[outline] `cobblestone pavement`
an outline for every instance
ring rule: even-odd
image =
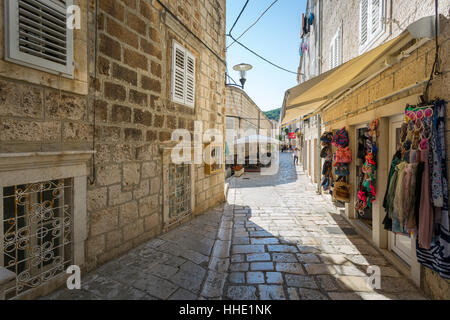
[[[423,299],[423,295],[411,282],[402,275],[375,249],[355,232],[345,219],[335,213],[334,207],[321,196],[316,194],[314,187],[307,179],[298,167],[293,166],[291,154],[281,154],[280,170],[277,176],[262,176],[258,174],[247,174],[231,181],[227,204],[220,206],[188,223],[133,250],[124,256],[103,266],[82,279],[82,290],[71,291],[60,290],[44,299],[169,299],[180,300],[203,299],[268,300],[277,299],[307,300],[350,299]],[[367,271],[368,266],[378,266],[381,271],[381,290],[371,289],[367,284]]]

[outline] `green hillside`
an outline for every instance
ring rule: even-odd
[[[266,116],[271,120],[274,120],[279,121],[281,110],[281,108],[279,108],[277,109],[265,112]]]

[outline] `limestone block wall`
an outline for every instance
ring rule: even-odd
[[[3,58],[4,44],[0,41],[0,152],[58,151],[67,150],[95,150],[95,184],[88,185],[87,198],[88,221],[85,270],[90,270],[119,255],[162,232],[163,218],[162,167],[161,144],[170,140],[173,129],[184,128],[193,133],[195,121],[201,121],[204,129],[216,128],[223,133],[225,122],[225,87],[224,83],[225,65],[221,60],[225,60],[225,0],[161,0],[163,4],[179,18],[177,22],[157,0],[136,0],[98,1],[97,24],[98,40],[95,48],[95,0],[77,1],[82,5],[82,29],[75,32],[76,46],[75,60],[77,68],[75,80],[63,79],[39,71],[5,62]],[[170,101],[172,44],[173,38],[196,56],[196,101],[194,109]],[[224,172],[208,176],[204,172],[204,165],[196,165],[193,173],[195,180],[195,216],[224,201]],[[3,42],[4,18],[0,12],[0,38]],[[0,11],[4,2],[0,1]]]
[[[258,123],[259,109],[255,103],[251,100],[245,92],[238,88],[227,86],[226,89],[226,93],[227,97],[226,101],[227,115],[231,115],[237,117],[241,117],[241,129],[245,130],[249,127],[254,127],[257,131]]]
[[[257,130],[259,120],[259,126],[260,130],[267,130],[267,134],[271,133],[272,127],[272,123],[267,117],[264,112],[262,112],[253,100],[242,90],[238,88],[230,86],[226,86],[226,111],[228,116],[241,117],[241,128],[246,130],[248,126]],[[237,121],[235,128],[239,127],[238,126]]]
[[[0,152],[21,152],[89,149],[92,135],[92,127],[89,126],[88,105],[87,97],[88,89],[87,48],[88,44],[87,37],[87,1],[74,1],[81,9],[81,30],[74,30],[74,56],[75,62],[74,79],[69,79],[35,69],[28,68],[5,61],[5,36],[4,15],[5,0],[0,0]]]
[[[434,40],[429,42],[412,53],[408,58],[388,69],[334,105],[321,115],[327,129],[342,127],[350,120],[344,113],[353,112],[352,118],[360,117],[370,113],[375,118],[377,113],[377,109],[404,98],[424,93],[425,86],[421,86],[404,92],[391,98],[369,105],[372,102],[415,84],[429,77],[434,60],[435,50]],[[433,99],[437,97],[450,101],[450,77],[448,71],[450,67],[450,61],[448,53],[450,49],[450,20],[448,15],[441,18],[442,33],[439,40],[440,44],[441,70],[444,73],[433,81],[430,88],[430,97]],[[423,282],[425,291],[432,297],[438,299],[450,299],[450,282],[441,278],[434,272],[424,267]],[[450,168],[450,124],[447,123],[446,132],[447,154],[447,167]],[[355,112],[368,105],[370,109]],[[449,112],[446,117],[450,119]]]

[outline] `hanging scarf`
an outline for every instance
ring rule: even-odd
[[[433,121],[435,125],[435,135],[433,135],[433,140],[432,147],[436,148],[437,152],[440,156],[441,168],[441,184],[443,192],[443,205],[440,211],[440,223],[436,224],[439,230],[439,234],[429,250],[420,248],[418,244],[416,245],[418,262],[435,271],[442,277],[446,279],[450,279],[450,227],[449,218],[447,169],[446,164],[445,130],[445,124],[446,114],[445,110],[446,106],[446,101],[437,101],[434,106],[434,110]]]

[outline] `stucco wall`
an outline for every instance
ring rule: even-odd
[[[313,25],[310,28],[310,32],[304,36],[304,41],[307,45],[307,49],[303,52],[299,71],[302,73],[299,77],[300,83],[307,81],[316,76],[319,75],[319,66],[320,62],[319,58],[320,54],[319,50],[320,50],[319,44],[320,40],[320,11],[319,0],[309,0],[307,4],[307,11],[310,11],[315,16]],[[300,35],[302,32],[300,30]]]
[[[322,16],[324,22],[322,29],[322,72],[330,71],[330,43],[341,23],[343,28],[342,43],[343,64],[359,55],[359,30],[360,0],[322,0],[323,5]],[[427,16],[434,15],[434,0],[385,0],[386,4],[386,17],[389,19],[385,25],[385,30],[376,41],[371,44],[364,52],[372,49],[387,41],[396,37],[412,23],[423,17]],[[446,1],[439,1],[439,10],[440,14],[448,16],[450,8],[450,2]]]

